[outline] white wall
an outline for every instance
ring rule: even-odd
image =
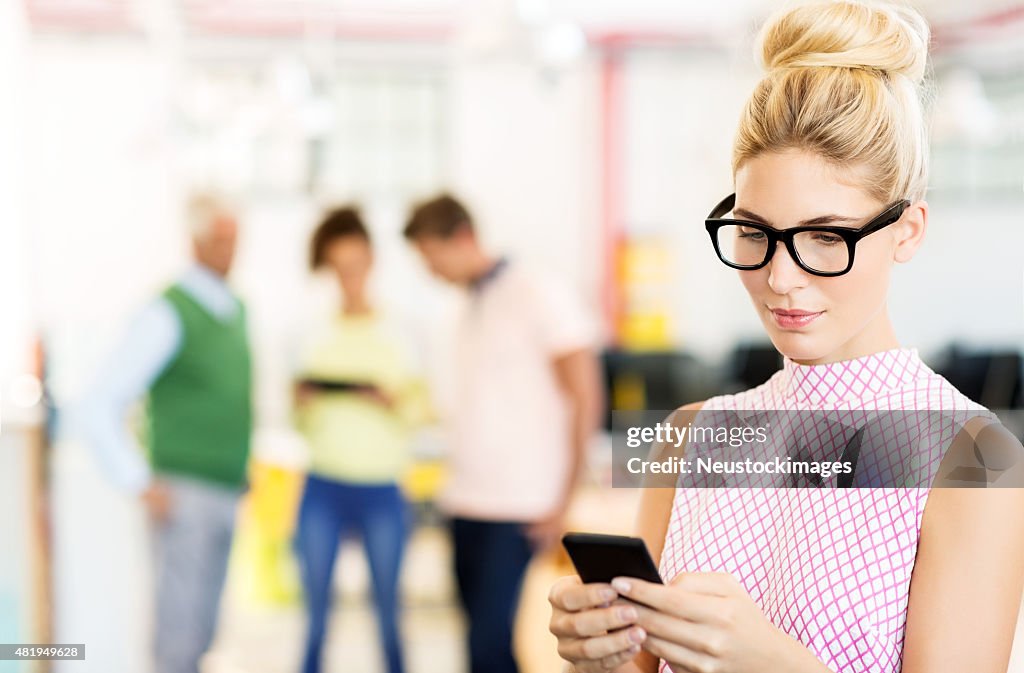
[[[486,245],[556,272],[575,285],[592,310],[599,311],[600,266],[595,263],[601,251],[599,180],[600,176],[597,92],[599,71],[596,59],[585,57],[553,78],[545,78],[535,64],[505,57],[478,59],[464,53],[455,63],[452,76],[452,166],[454,187],[470,203]]]
[[[26,425],[38,419],[38,409],[28,410],[13,399],[15,378],[33,371],[31,354],[34,331],[31,289],[29,285],[29,264],[22,163],[25,146],[23,132],[27,111],[22,93],[27,83],[26,54],[28,38],[23,3],[0,3],[0,91],[5,92],[5,102],[0,107],[0,502],[0,537],[3,551],[0,555],[0,638],[7,642],[32,642],[36,625],[44,607],[34,601],[33,561],[35,536],[31,518],[28,480],[31,433]],[[3,660],[0,664],[1,673],[22,673],[29,670],[29,663]]]
[[[747,89],[756,81],[752,64],[731,52],[692,48],[686,52],[640,51],[627,60],[625,74],[625,141],[627,148],[625,178],[627,231],[634,236],[660,236],[669,243],[674,273],[669,290],[675,339],[680,346],[719,359],[737,338],[761,335],[760,325],[734,272],[723,266],[714,254],[703,223],[710,208],[733,190],[730,167],[732,140]]]
[[[890,305],[897,333],[905,342],[919,346],[923,353],[940,349],[954,339],[974,346],[1020,349],[1024,343],[1024,264],[1020,252],[1024,247],[1024,204],[1017,202],[951,201],[935,193],[929,195],[930,206],[929,225],[925,243],[911,262],[898,266],[894,274]]]
[[[167,93],[161,65],[141,41],[127,40],[108,42],[46,40],[33,46],[28,98],[30,109],[25,170],[28,193],[28,221],[33,233],[32,279],[38,288],[36,308],[49,337],[56,338],[58,393],[69,393],[120,326],[127,310],[137,306],[186,258],[185,238],[179,222],[178,190],[169,160],[171,143],[165,107]]]
[[[28,96],[29,117],[25,171],[28,193],[27,219],[33,234],[32,273],[38,291],[36,308],[50,343],[56,396],[65,404],[75,396],[127,317],[184,258],[185,248],[176,220],[175,188],[169,164],[163,107],[166,93],[162,66],[140,41],[128,40],[104,43],[71,40],[33,45]],[[148,671],[149,611],[148,558],[143,523],[136,505],[103,482],[90,455],[76,442],[60,441],[55,448],[51,469],[52,493],[56,642],[87,642],[89,659],[98,671]],[[70,671],[74,664],[59,664]]]
[[[27,113],[25,99],[21,94],[27,85],[26,61],[27,31],[22,3],[0,3],[0,90],[6,92],[5,104],[0,107],[0,318],[4,327],[0,330],[0,426],[6,416],[16,411],[10,404],[8,387],[15,375],[28,372],[31,365],[29,356],[33,331],[32,290],[29,285],[29,264],[24,192],[25,181],[22,169],[25,145],[23,132]]]

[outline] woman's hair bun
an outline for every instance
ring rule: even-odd
[[[894,4],[878,4],[853,0],[837,0],[799,5],[782,12],[769,20],[761,32],[759,43],[762,62],[768,70],[814,67],[833,67],[869,70],[892,76],[902,75],[917,83],[925,77],[929,36],[928,25],[917,11]]]

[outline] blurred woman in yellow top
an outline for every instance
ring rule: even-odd
[[[296,421],[310,448],[311,461],[299,513],[296,544],[310,621],[302,673],[318,673],[321,669],[321,654],[330,609],[333,568],[340,540],[354,535],[362,540],[371,574],[380,635],[388,673],[404,672],[397,621],[399,571],[410,524],[409,513],[398,485],[408,463],[408,433],[424,406],[422,390],[397,339],[388,333],[383,320],[367,298],[367,282],[374,259],[369,235],[356,208],[339,208],[327,213],[312,236],[310,261],[312,269],[330,268],[339,280],[343,306],[325,328],[316,332],[302,356],[301,375],[296,384]]]

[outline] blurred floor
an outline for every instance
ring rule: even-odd
[[[225,614],[222,630],[218,637],[218,644],[204,663],[203,673],[295,673],[299,667],[305,618],[301,610],[296,608],[265,613]],[[406,608],[402,624],[406,638],[407,670],[411,673],[451,673],[462,670],[461,620],[453,607],[419,605]],[[365,601],[349,602],[334,611],[329,633],[324,670],[373,672],[383,670],[377,644],[376,626],[372,609]]]
[[[464,626],[456,602],[455,586],[451,573],[451,549],[447,530],[442,527],[418,527],[410,541],[402,572],[403,632],[407,642],[406,661],[409,673],[458,673],[464,669]],[[216,643],[207,658],[202,673],[294,673],[298,670],[305,626],[305,615],[300,605],[281,608],[255,608],[244,603],[244,588],[236,581],[229,584]],[[365,591],[368,581],[368,571],[359,545],[343,543],[335,573],[335,599],[326,652],[325,671],[372,673],[382,670],[372,605]],[[516,626],[516,648],[523,673],[557,673],[564,667],[556,652],[556,641],[548,631],[549,609],[547,594],[555,579],[572,571],[567,558],[557,550],[534,559],[524,580],[523,595]],[[638,496],[634,490],[585,488],[578,494],[570,513],[570,529],[626,533],[630,530]]]
[[[410,541],[403,569],[403,610],[402,627],[406,645],[406,661],[408,673],[452,673],[463,669],[462,621],[454,600],[454,587],[449,576],[450,552],[445,531],[437,527],[418,528]],[[238,586],[231,586],[227,595],[215,646],[204,662],[203,673],[295,673],[299,668],[305,631],[305,614],[300,604],[279,608],[256,608],[243,604]],[[335,597],[325,655],[324,671],[357,671],[370,673],[383,670],[372,603],[365,591],[368,580],[367,569],[359,545],[346,544],[342,547],[335,573]]]

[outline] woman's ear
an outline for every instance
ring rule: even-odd
[[[925,236],[927,225],[928,205],[926,201],[920,200],[911,204],[904,212],[900,222],[896,226],[896,246],[894,250],[894,262],[903,263],[910,261],[923,241]]]

